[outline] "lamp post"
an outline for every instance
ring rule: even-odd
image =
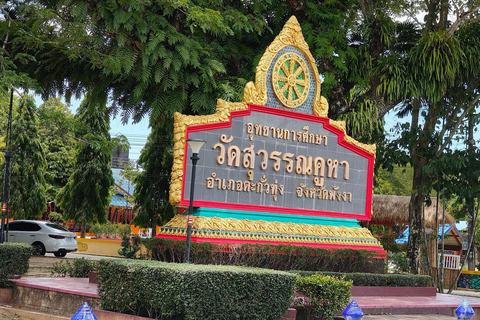
[[[193,211],[194,191],[195,177],[196,169],[196,165],[199,159],[198,155],[199,151],[206,141],[201,139],[188,139],[187,142],[192,150],[192,157],[190,158],[192,161],[192,170],[190,190],[190,201],[188,218],[187,223],[187,233],[186,246],[185,263],[189,263],[190,250],[191,238],[193,219]]]

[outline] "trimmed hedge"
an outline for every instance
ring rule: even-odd
[[[191,242],[190,262],[198,264],[232,265],[265,268],[279,270],[331,271],[336,272],[353,272],[386,273],[386,260],[377,258],[378,253],[366,250],[342,249],[329,249],[283,245],[271,245],[249,244],[225,245],[205,242],[201,243]],[[150,250],[152,260],[180,263],[184,262],[186,242],[182,240],[175,240],[159,238],[153,239],[144,239],[143,242],[148,250]]]
[[[288,308],[293,297],[297,275],[278,271],[240,267],[165,263],[161,262],[117,259],[99,261],[97,279],[99,284],[98,291],[103,309],[118,312],[163,319],[208,320],[230,320],[235,319],[256,320],[276,320],[282,317]]]
[[[338,279],[335,277],[318,274],[305,277],[299,277],[297,281],[297,291],[305,296],[308,300],[302,299],[299,297],[295,299],[295,304],[299,306],[303,306],[307,312],[308,319],[311,315],[316,318],[329,320],[333,320],[336,313],[341,311],[348,305],[351,294],[352,281],[347,281],[343,278]]]
[[[0,245],[0,287],[7,287],[12,286],[13,283],[9,280],[12,276],[17,275],[23,275],[28,271],[29,267],[29,259],[33,252],[33,248],[29,245],[24,243],[10,243],[6,242]]]
[[[345,273],[325,272],[321,272],[321,274],[339,277],[341,277],[348,281],[351,280],[354,286],[376,286],[399,287],[429,287],[433,286],[431,277],[427,275],[396,274],[381,274],[359,273]],[[303,276],[307,276],[315,274],[314,272],[304,271],[289,271]]]

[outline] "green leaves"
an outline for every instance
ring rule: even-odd
[[[459,76],[459,71],[461,70],[462,60],[465,56],[464,52],[457,38],[455,37],[447,37],[444,30],[439,32],[431,32],[422,37],[417,47],[412,50],[412,56],[411,60],[415,65],[413,72],[414,81],[417,83],[423,97],[427,98],[433,104],[439,102],[445,94],[446,90],[452,87]]]
[[[109,189],[115,183],[109,166],[111,161],[112,156],[111,151],[114,146],[110,141],[109,126],[109,118],[105,108],[101,106],[92,107],[87,101],[83,101],[77,111],[77,117],[81,125],[76,135],[83,141],[78,146],[73,173],[68,180],[67,184],[62,188],[57,196],[57,201],[64,210],[64,217],[82,223],[92,223],[94,222],[105,223],[107,219],[105,209],[109,203]]]
[[[31,98],[26,97],[21,103],[13,122],[11,136],[12,138],[10,148],[12,155],[10,166],[11,170],[9,188],[9,204],[12,209],[12,215],[18,219],[37,218],[46,210],[46,199],[45,190],[46,186],[44,175],[46,164],[44,150],[39,138],[37,117],[35,113],[35,105]],[[3,182],[4,169],[2,165],[1,177]]]
[[[352,281],[347,281],[343,278],[338,279],[334,277],[320,274],[316,274],[311,276],[299,277],[296,284],[296,289],[308,298],[309,303],[302,303],[309,313],[315,317],[327,320],[333,320],[335,314],[343,310],[348,305],[351,294]]]

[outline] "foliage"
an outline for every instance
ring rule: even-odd
[[[362,273],[348,273],[326,272],[321,272],[321,274],[330,276],[341,277],[348,281],[352,281],[354,286],[376,286],[399,287],[432,287],[432,277],[425,275],[399,274],[384,274]],[[309,276],[318,272],[304,271],[289,271],[304,276]]]
[[[33,249],[30,245],[23,243],[10,243],[6,242],[0,245],[0,287],[7,287],[13,285],[9,278],[15,275],[22,275],[28,271],[29,267],[29,261],[30,257],[33,253]]]
[[[97,265],[97,261],[83,258],[76,259],[66,259],[55,262],[52,266],[51,274],[55,277],[64,277],[85,278],[89,277],[89,273],[96,270]]]
[[[90,227],[89,232],[94,234],[96,238],[106,238],[117,239],[122,238],[126,233],[127,235],[131,234],[131,229],[129,225],[122,226],[122,225],[118,223],[114,224],[109,222],[102,224],[96,223]]]
[[[140,249],[141,242],[141,238],[139,237],[135,237],[131,238],[129,235],[125,234],[122,237],[121,249],[118,250],[118,254],[128,259],[136,257],[137,253]]]
[[[379,167],[375,175],[373,194],[378,194],[389,195],[406,196],[410,196],[412,191],[413,169],[409,164],[404,167],[394,165],[390,170]]]
[[[101,299],[102,309],[160,319],[177,319],[228,320],[232,319],[259,320],[276,320],[284,315],[291,301],[297,276],[279,271],[227,266],[203,266],[188,264],[171,264],[152,261],[124,260],[120,259],[110,260],[103,259],[99,263],[97,279],[99,284],[98,292]]]
[[[13,15],[28,6],[14,3],[8,11],[15,20],[11,30],[15,40],[6,47],[14,54],[22,52],[37,57],[37,61],[25,61],[21,70],[34,75],[43,89],[43,96],[55,93],[70,95],[87,90],[95,103],[110,101],[114,114],[123,108],[125,120],[133,116],[136,121],[151,111],[153,119],[164,113],[171,115],[176,111],[191,110],[197,113],[212,112],[217,98],[235,98],[239,102],[237,77],[251,68],[255,50],[247,44],[257,43],[257,36],[269,29],[264,18],[269,2],[257,1],[245,3],[239,6],[226,1],[215,2],[207,1],[180,1],[140,2],[129,5],[127,11],[121,2],[98,0],[88,5],[81,1],[70,0],[66,2],[35,1],[32,5],[45,9],[37,14],[29,12],[24,16]],[[249,63],[244,67],[245,60]]]
[[[318,274],[310,276],[299,277],[296,284],[296,290],[303,294],[308,300],[303,300],[296,299],[295,304],[299,303],[307,310],[308,314],[320,319],[333,320],[335,313],[343,310],[348,305],[351,294],[352,280],[347,281],[343,278],[339,278]]]
[[[12,124],[12,139],[10,147],[12,155],[10,164],[9,193],[9,204],[12,210],[12,215],[19,219],[34,218],[38,218],[46,209],[45,181],[44,176],[46,165],[44,150],[41,144],[38,129],[38,123],[34,101],[27,96],[21,103]],[[3,163],[0,175],[3,182],[5,170]],[[0,191],[3,195],[3,187]]]
[[[286,245],[268,245],[252,244],[224,245],[205,242],[203,243],[191,242],[190,262],[197,264],[220,264],[267,268],[279,270],[299,270],[322,271],[355,272],[374,272],[381,273],[385,272],[385,260],[376,258],[376,253],[365,250],[341,249],[329,249],[305,247]],[[185,255],[185,241],[156,238],[154,239],[144,239],[143,241],[148,250],[151,250],[151,257],[155,260],[171,262],[183,262]]]
[[[47,185],[47,200],[53,200],[60,189],[66,185],[69,178],[73,172],[75,156],[75,149],[77,142],[74,136],[75,121],[74,117],[70,112],[67,105],[61,103],[60,98],[51,98],[38,108],[38,115],[40,124],[39,131],[39,136],[45,151],[45,155],[47,166],[45,170],[45,178]]]
[[[173,217],[175,210],[169,201],[170,174],[173,163],[173,157],[171,153],[173,142],[172,143],[173,126],[164,119],[162,123],[158,123],[153,126],[145,146],[142,150],[138,163],[143,169],[134,179],[135,189],[133,195],[135,199],[136,203],[134,210],[138,210],[137,214],[132,221],[133,224],[144,228],[152,228],[152,237],[156,235],[157,225],[161,225]]]
[[[61,213],[55,212],[50,212],[48,216],[48,219],[53,222],[58,223],[62,221],[63,221],[63,215]]]
[[[102,223],[107,223],[107,214],[105,209],[109,203],[109,189],[114,183],[113,175],[109,166],[111,159],[111,151],[113,146],[110,142],[109,125],[109,120],[107,111],[101,106],[96,106],[90,105],[87,101],[83,101],[76,113],[79,123],[77,135],[82,141],[78,146],[78,150],[76,155],[73,174],[70,177],[67,184],[60,191],[57,196],[57,201],[64,210],[64,217],[67,219],[72,219],[77,223],[82,223],[82,231],[81,237],[85,237],[85,229],[86,223],[91,223],[95,222]]]
[[[390,252],[389,255],[388,259],[389,263],[393,264],[394,268],[394,271],[399,272],[405,273],[408,272],[409,268],[408,261],[405,252]]]

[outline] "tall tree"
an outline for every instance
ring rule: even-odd
[[[73,173],[70,177],[66,185],[60,191],[57,196],[57,202],[64,210],[64,218],[68,219],[72,219],[77,223],[81,223],[81,237],[85,237],[86,224],[97,222],[101,224],[107,222],[107,214],[106,209],[109,203],[109,189],[113,186],[114,181],[110,166],[112,149],[113,145],[110,141],[109,126],[109,116],[105,107],[90,104],[88,100],[84,100],[79,107],[77,111],[77,115],[79,127],[77,137],[82,142],[78,144]]]
[[[156,235],[157,226],[164,223],[173,217],[174,213],[174,207],[170,204],[169,199],[170,171],[173,163],[172,150],[172,143],[173,127],[170,125],[171,121],[167,121],[163,119],[157,123],[153,124],[152,129],[147,142],[141,153],[138,163],[142,169],[134,180],[135,189],[133,194],[136,203],[135,208],[139,211],[131,223],[146,228],[152,228],[152,236]]]
[[[38,130],[38,124],[34,102],[31,98],[27,97],[22,100],[12,125],[12,140],[10,146],[12,157],[10,165],[9,202],[9,206],[14,217],[22,219],[31,218],[38,218],[46,208],[46,202],[44,174],[46,166],[44,151],[40,141]],[[3,180],[4,171],[2,163],[1,175]]]
[[[48,200],[54,200],[59,190],[67,184],[68,179],[73,172],[75,156],[75,147],[77,143],[74,130],[75,126],[75,118],[71,113],[67,105],[63,104],[59,98],[51,98],[38,108],[38,114],[41,125],[39,128],[39,136],[44,147],[47,166],[45,173],[45,178],[47,185],[47,196]]]
[[[421,217],[423,201],[430,191],[436,177],[428,174],[430,168],[437,160],[442,159],[442,154],[452,146],[452,140],[460,127],[465,123],[468,114],[477,107],[480,99],[478,78],[477,71],[480,67],[478,59],[473,58],[480,54],[480,25],[472,23],[466,24],[460,30],[458,22],[473,13],[467,12],[451,24],[444,25],[436,15],[443,11],[428,11],[427,18],[439,22],[427,26],[416,46],[409,52],[409,58],[406,62],[406,72],[404,77],[400,79],[391,78],[386,83],[394,81],[401,84],[395,89],[406,98],[400,109],[403,114],[411,114],[412,119],[409,124],[403,126],[402,137],[395,142],[394,148],[400,148],[409,153],[409,159],[414,170],[410,211],[410,227],[408,255],[412,272],[418,273],[420,264]]]

